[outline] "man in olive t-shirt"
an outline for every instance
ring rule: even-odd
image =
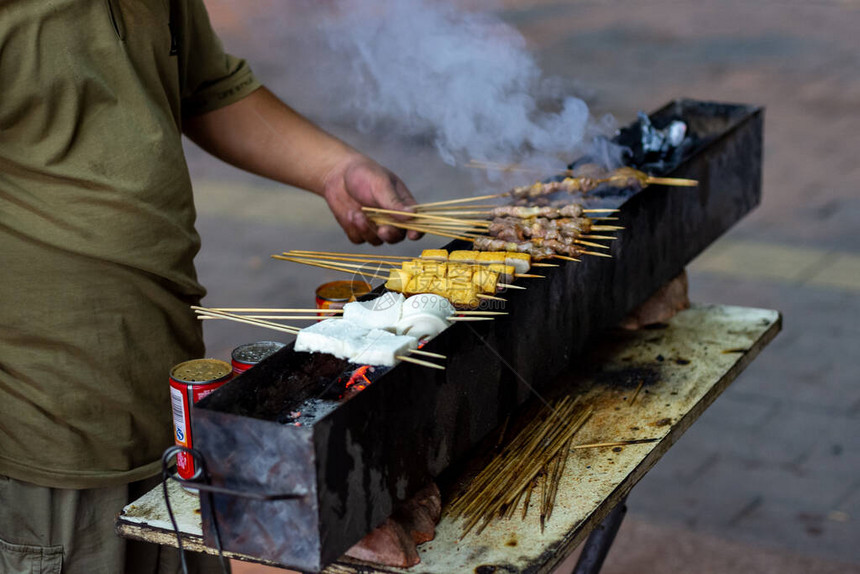
[[[374,228],[360,211],[363,205],[402,209],[414,200],[397,176],[306,121],[260,85],[245,62],[225,53],[211,28],[202,0],[0,0],[0,287],[0,572],[168,572],[145,548],[129,548],[113,534],[113,518],[137,486],[132,484],[157,474],[160,454],[173,441],[165,373],[172,364],[204,355],[200,326],[188,309],[205,295],[192,264],[199,247],[190,179],[180,143],[183,132],[209,152],[241,168],[322,195],[351,240],[374,243],[400,241],[403,233],[390,227]]]

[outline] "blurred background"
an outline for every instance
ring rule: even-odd
[[[457,156],[456,129],[434,125],[482,103],[481,94],[447,95],[471,77],[486,83],[487,102],[496,102],[492,78],[520,79],[546,117],[564,117],[568,96],[586,103],[592,118],[586,133],[606,132],[634,121],[637,110],[651,111],[678,97],[765,105],[764,203],[688,268],[692,301],[774,308],[784,312],[784,331],[631,492],[629,511],[603,572],[860,572],[860,200],[860,0],[776,1],[772,2],[667,0],[403,2],[354,2],[362,12],[332,18],[337,2],[206,0],[213,23],[229,51],[246,58],[264,83],[299,111],[397,172],[420,202],[505,190],[511,181],[463,167]],[[197,261],[209,306],[313,307],[315,286],[340,275],[272,260],[268,256],[286,249],[369,250],[349,244],[320,198],[242,173],[211,158],[189,143],[187,149],[194,182],[203,247]],[[250,328],[206,322],[208,355],[225,359],[238,344],[279,337]],[[373,67],[374,50],[397,53],[397,40],[422,39],[413,56]],[[382,248],[385,253],[410,254],[444,243],[439,237]],[[422,76],[425,67],[443,66],[452,76]],[[435,28],[424,12],[445,11]],[[465,22],[465,28],[449,31],[444,24],[453,20]],[[464,41],[489,30],[491,40]],[[485,57],[477,69],[467,63]],[[484,139],[501,138],[490,129]]]

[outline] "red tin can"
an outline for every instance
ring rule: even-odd
[[[316,298],[316,307],[319,309],[341,309],[348,302],[355,301],[357,297],[367,294],[372,290],[372,286],[366,282],[360,281],[341,280],[323,284],[318,287],[315,292]],[[319,313],[320,316],[329,317],[330,315],[326,313]]]
[[[231,355],[232,371],[234,375],[238,375],[246,371],[285,346],[283,343],[272,341],[260,341],[239,346],[233,350]]]
[[[223,361],[215,359],[197,359],[180,363],[171,369],[169,381],[173,416],[175,441],[177,445],[189,448],[193,446],[192,436],[191,415],[192,405],[230,380],[233,375],[231,365]],[[177,465],[179,476],[185,479],[191,479],[195,472],[193,461],[190,455],[180,452],[177,456]]]

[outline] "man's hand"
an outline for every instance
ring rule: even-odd
[[[331,210],[351,241],[357,243],[368,242],[375,245],[385,242],[393,243],[402,240],[406,233],[390,226],[375,227],[361,210],[362,206],[406,211],[415,202],[409,191],[396,175],[319,128],[284,104],[265,88],[260,88],[239,101],[214,111],[183,119],[183,131],[196,143],[214,155],[244,170],[321,195],[326,199]],[[409,239],[418,239],[422,234],[410,230]],[[396,219],[409,219],[402,216],[392,216]]]
[[[368,218],[362,207],[376,207],[393,210],[408,211],[410,206],[416,204],[414,199],[405,185],[395,174],[363,155],[357,154],[338,163],[324,179],[323,195],[335,217],[353,243],[367,242],[376,246],[383,242],[394,243],[401,241],[406,234],[403,230],[387,225],[377,227]],[[418,239],[421,235],[414,231],[408,231],[409,239]],[[402,220],[403,216],[391,216]]]

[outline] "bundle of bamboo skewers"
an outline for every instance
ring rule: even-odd
[[[547,405],[471,482],[451,503],[448,512],[453,518],[463,520],[462,537],[478,525],[478,534],[497,517],[511,518],[523,501],[522,518],[526,517],[536,489],[540,488],[539,517],[542,531],[547,520],[551,517],[560,478],[564,470],[573,437],[593,413],[593,407],[582,405],[579,398],[564,397],[553,405]]]
[[[462,522],[461,537],[466,535],[477,526],[479,533],[496,519],[512,519],[522,503],[520,517],[524,521],[534,505],[542,533],[552,515],[560,483],[570,456],[573,451],[602,448],[611,448],[655,442],[656,438],[621,440],[574,444],[575,436],[594,412],[594,408],[583,404],[579,396],[573,399],[568,396],[545,406],[538,412],[526,413],[527,423],[519,432],[468,484],[457,492],[446,510],[447,515]],[[497,449],[504,441],[509,419],[503,426]]]
[[[603,221],[618,219],[614,217],[587,217],[554,219],[540,218],[492,218],[494,209],[490,208],[479,212],[485,219],[469,217],[469,212],[448,212],[444,216],[433,210],[423,210],[414,212],[367,207],[362,208],[376,225],[384,225],[471,242],[480,250],[518,251],[531,254],[534,260],[553,258],[578,261],[577,255],[611,257],[607,254],[585,248],[605,250],[610,248],[597,240],[614,240],[614,236],[592,234],[623,230],[621,226],[602,224]],[[615,213],[617,209],[582,209],[582,213],[590,215],[594,213]]]
[[[609,171],[590,164],[573,170],[565,170],[563,180],[539,182],[501,193],[426,203],[411,206],[409,212],[369,207],[364,208],[374,223],[456,239],[473,242],[478,250],[505,250],[531,253],[536,260],[551,257],[577,260],[578,255],[609,256],[586,248],[605,250],[609,247],[594,241],[616,239],[602,232],[620,231],[623,227],[603,223],[618,218],[611,216],[617,209],[585,209],[575,203],[561,207],[529,207],[534,200],[546,201],[547,196],[563,191],[586,193],[602,185],[624,188],[633,186],[642,188],[654,184],[684,187],[697,186],[697,181],[688,179],[655,177],[627,166]],[[472,160],[467,167],[508,171],[532,171],[528,168]],[[512,198],[518,201],[516,206],[499,206],[480,202],[502,198]],[[533,211],[528,215],[511,212],[516,209]],[[563,213],[568,208],[574,208],[575,214]],[[553,210],[557,212],[554,216],[546,213]]]

